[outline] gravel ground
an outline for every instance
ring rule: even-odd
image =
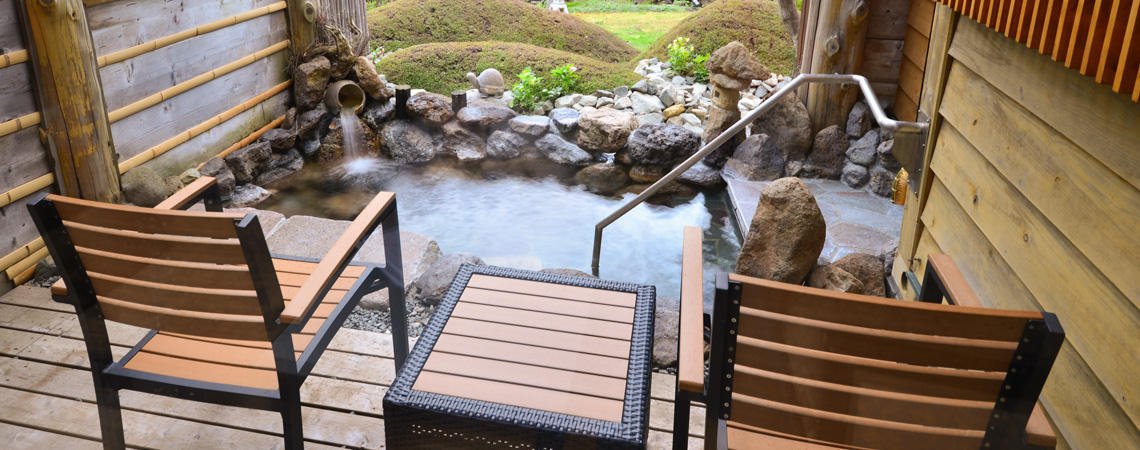
[[[391,333],[391,316],[390,311],[367,310],[357,307],[348,317],[343,326],[347,328],[374,332]],[[408,304],[406,306],[409,312],[408,319],[408,329],[410,337],[418,337],[426,327],[434,311],[434,307]]]

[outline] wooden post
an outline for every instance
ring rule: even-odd
[[[817,25],[811,62],[811,73],[822,74],[857,74],[861,66],[863,49],[867,28],[868,5],[865,0],[819,0],[819,5]],[[853,85],[815,85],[809,90],[806,106],[813,125],[813,134],[831,125],[842,125],[846,123],[847,116],[858,97],[859,89]]]
[[[41,106],[43,110],[46,140],[57,161],[61,191],[69,196],[105,202],[121,203],[120,178],[93,43],[82,0],[26,0],[30,33],[33,39],[36,57],[33,66],[35,73],[41,84]]]
[[[467,91],[463,90],[456,90],[451,92],[452,104],[453,112],[458,113],[460,109],[461,109],[467,106]]]
[[[316,23],[320,9],[319,0],[286,0],[288,21],[293,54],[295,58],[303,58],[305,53],[316,39]]]
[[[410,117],[407,106],[407,103],[410,97],[410,91],[411,89],[410,85],[397,85],[395,88],[395,101],[394,114],[396,119],[409,119]]]

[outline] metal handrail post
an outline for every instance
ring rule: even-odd
[[[900,121],[888,118],[878,101],[867,79],[863,76],[850,74],[801,74],[773,94],[754,110],[733,125],[636,197],[595,225],[592,261],[592,273],[598,277],[602,235],[603,229],[661,190],[665,185],[674,180],[710,153],[742,131],[762,114],[773,108],[777,101],[799,86],[806,83],[839,84],[858,84],[879,126],[892,131],[923,132],[929,127],[927,123]]]

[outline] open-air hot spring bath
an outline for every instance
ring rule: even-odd
[[[485,162],[479,167],[464,167],[447,160],[424,165],[409,166],[366,159],[355,163],[369,166],[355,171],[351,164],[339,167],[311,165],[274,186],[278,191],[258,208],[278,211],[286,215],[310,215],[347,221],[354,217],[378,190],[396,192],[401,230],[423,234],[435,240],[444,253],[470,252],[489,264],[525,269],[568,268],[590,273],[594,225],[636,195],[630,192],[620,198],[595,195],[573,181],[573,172],[539,160],[503,162],[499,166]],[[722,193],[704,193],[674,206],[639,205],[604,231],[599,277],[606,279],[656,285],[659,297],[678,298],[683,226],[701,226],[704,230],[707,279],[717,270],[731,270],[739,249],[739,239],[731,225],[726,202]]]

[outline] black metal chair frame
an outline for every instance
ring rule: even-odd
[[[353,263],[366,269],[318,331],[299,359],[295,356],[292,335],[302,331],[309,319],[308,315],[290,324],[282,324],[278,317],[271,317],[270,304],[282,304],[281,294],[271,257],[313,262],[319,259],[270,254],[257,216],[252,213],[246,215],[235,227],[247,260],[262,309],[268,336],[274,336],[272,347],[278,378],[277,391],[190,380],[130,370],[123,367],[158,331],[151,330],[121,361],[114,361],[106,325],[90,280],[51,200],[42,193],[27,205],[51,255],[60,269],[68,288],[68,296],[52,295],[55,301],[75,306],[86,344],[93,375],[104,449],[125,449],[124,432],[118,391],[123,389],[215,404],[281,412],[286,449],[302,449],[304,445],[299,389],[342,324],[364,295],[387,287],[392,300],[405,297],[396,200],[391,202],[365,234],[370,236],[378,225],[383,228],[385,264]],[[391,301],[394,353],[397,373],[408,356],[406,309],[403,301]],[[218,188],[214,184],[178,208],[186,209],[201,200],[208,211],[222,212]],[[318,298],[325,297],[344,267],[323,288]],[[348,256],[349,262],[368,238],[362,238]]]
[[[981,450],[1008,449],[1043,450],[1047,448],[1026,443],[1024,431],[1064,340],[1064,331],[1054,314],[1042,311],[1042,319],[1027,321],[1016,351],[1018,358],[1011,360],[1003,385],[1006,389],[995,398],[993,413],[987,426]],[[711,323],[709,368],[705,380],[703,393],[683,391],[678,385],[675,398],[673,450],[684,450],[688,448],[688,429],[691,403],[697,401],[707,405],[704,437],[716,436],[717,449],[727,449],[726,421],[731,418],[732,391],[737,325],[740,314],[741,283],[729,281],[728,273],[718,272]],[[929,263],[918,299],[928,303],[941,303],[943,298],[954,304],[936,270]]]

